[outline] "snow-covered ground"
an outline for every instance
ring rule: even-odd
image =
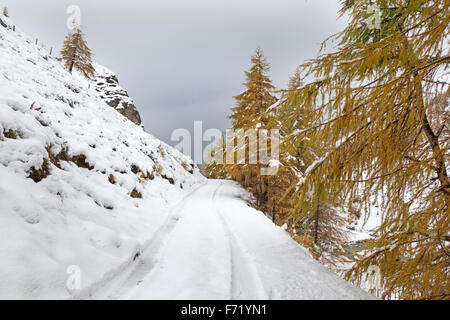
[[[116,279],[111,281],[107,287],[93,294],[93,298],[114,299],[314,299],[372,299],[370,295],[339,278],[313,259],[306,250],[293,241],[283,229],[276,226],[262,213],[252,208],[242,199],[246,197],[244,190],[235,182],[211,180],[199,187],[174,206],[169,217],[137,262]]]
[[[148,299],[153,298],[176,299],[186,298],[199,299],[276,299],[371,298],[371,296],[345,282],[319,264],[282,229],[277,227],[261,213],[247,206],[245,193],[236,183],[221,181],[207,181],[190,159],[150,135],[109,106],[101,99],[92,82],[66,71],[61,62],[48,54],[48,50],[35,43],[17,28],[13,31],[12,21],[0,14],[2,21],[0,25],[0,299]],[[80,280],[81,287],[67,285],[72,284],[73,276]]]

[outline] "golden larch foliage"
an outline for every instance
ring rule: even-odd
[[[346,30],[333,37],[338,48],[335,52],[323,54],[301,66],[304,77],[315,80],[298,89],[283,112],[295,118],[302,116],[308,127],[293,134],[291,144],[302,143],[305,150],[315,150],[317,160],[310,164],[302,177],[295,184],[294,198],[301,212],[314,210],[321,201],[331,203],[361,199],[366,217],[375,206],[382,209],[383,222],[374,232],[374,239],[370,240],[358,262],[347,274],[348,278],[360,284],[370,266],[377,266],[381,269],[383,298],[424,299],[450,299],[450,184],[448,174],[450,139],[448,128],[448,99],[442,108],[442,95],[447,92],[449,83],[439,77],[450,62],[448,44],[450,13],[448,0],[380,1],[356,1],[348,0],[343,2],[342,14],[351,17]],[[367,23],[367,8],[370,3],[380,6],[382,15],[380,28],[372,28]],[[319,182],[327,189],[325,193],[310,195]],[[306,107],[310,112],[304,113]]]
[[[92,53],[85,40],[84,35],[80,27],[73,32],[67,35],[61,52],[62,57],[69,72],[72,73],[74,68],[79,71],[82,75],[88,79],[93,79],[95,73],[95,69],[92,63]]]

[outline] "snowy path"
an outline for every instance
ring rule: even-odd
[[[190,193],[173,209],[166,222],[155,235],[137,263],[96,296],[97,298],[122,299],[366,299],[372,297],[335,276],[310,257],[308,253],[291,239],[285,231],[273,225],[271,221],[262,214],[251,208],[241,198],[243,191],[237,184],[225,181],[210,181]]]

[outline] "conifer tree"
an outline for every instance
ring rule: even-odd
[[[275,88],[267,74],[270,70],[270,66],[261,48],[257,48],[254,56],[251,57],[252,66],[246,73],[247,80],[244,84],[246,90],[235,98],[237,103],[236,107],[232,109],[233,113],[230,117],[233,123],[233,129],[237,130],[241,129],[245,131],[249,129],[268,129],[268,125],[270,114],[269,108],[278,100],[272,93]],[[238,164],[229,166],[228,171],[231,176],[255,194],[258,206],[262,207],[267,201],[267,179],[261,173],[262,165],[259,158],[256,165],[249,163],[250,154],[246,152],[246,165]],[[258,152],[258,150],[249,150],[249,152]],[[247,148],[248,145],[244,145],[243,148]]]
[[[300,66],[296,68],[294,75],[290,77],[288,85],[288,90],[291,91],[297,90],[304,86],[303,80],[301,76],[301,68]]]
[[[341,212],[341,208],[332,204],[320,203],[311,215],[300,215],[298,220],[293,220],[297,223],[295,231],[294,238],[296,240],[310,251],[314,258],[331,269],[338,272],[341,271],[339,265],[340,263],[349,261],[345,247],[349,240],[348,234],[348,221],[346,218],[345,213]]]
[[[270,70],[270,66],[267,62],[261,48],[257,48],[254,56],[251,57],[252,66],[246,73],[247,80],[244,84],[247,90],[241,94],[235,97],[237,105],[233,110],[233,114],[229,117],[233,120],[233,129],[256,129],[258,124],[264,128],[267,123],[265,115],[269,107],[273,105],[278,100],[272,93],[275,88],[267,74]]]
[[[270,108],[278,99],[272,94],[275,88],[267,74],[270,70],[270,66],[267,61],[261,49],[259,47],[251,58],[251,68],[246,73],[247,80],[244,84],[246,90],[235,98],[237,103],[236,107],[232,109],[233,113],[230,117],[232,120],[234,130],[238,130],[242,129],[244,132],[250,129],[270,129],[268,125],[271,114]],[[256,164],[250,164],[249,158],[258,156],[252,153],[258,153],[258,150],[250,150],[248,141],[243,145],[237,145],[235,150],[245,148],[245,163],[237,163],[237,158],[234,154],[235,164],[220,165],[210,164],[205,171],[212,177],[235,180],[255,195],[257,201],[257,205],[261,208],[267,203],[267,191],[268,183],[267,178],[261,175],[261,170],[264,166],[259,159]]]
[[[346,233],[348,225],[344,206],[340,203],[328,203],[326,194],[330,191],[319,180],[309,192],[309,201],[315,204],[308,208],[297,207],[297,195],[294,191],[298,182],[304,179],[308,167],[317,160],[318,156],[327,145],[322,141],[318,141],[314,144],[310,143],[305,148],[305,142],[310,138],[306,135],[301,139],[295,139],[299,132],[307,128],[306,115],[313,110],[312,106],[298,103],[296,93],[305,85],[301,75],[301,70],[299,66],[289,80],[288,87],[283,93],[278,114],[278,125],[280,126],[282,139],[281,143],[282,155],[280,162],[289,170],[288,174],[281,172],[276,178],[282,181],[286,176],[293,187],[291,188],[284,186],[285,193],[280,197],[282,201],[288,208],[288,214],[283,214],[284,222],[288,224],[288,230],[295,240],[310,250],[311,254],[318,260],[335,271],[339,262],[346,261],[344,246],[348,240]]]
[[[289,219],[292,208],[292,200],[291,202],[292,191],[290,187],[293,181],[296,181],[296,177],[299,173],[304,164],[303,159],[302,149],[289,145],[292,141],[289,137],[296,128],[297,130],[302,122],[300,118],[294,119],[284,112],[286,110],[285,105],[292,97],[294,90],[302,86],[303,82],[300,76],[299,68],[297,68],[295,73],[289,80],[288,90],[282,90],[279,102],[271,107],[266,117],[267,121],[267,127],[270,129],[276,129],[280,131],[280,148],[281,152],[278,167],[278,171],[276,175],[266,177],[267,189],[267,201],[260,209],[267,214],[272,217],[273,222],[279,225],[287,224],[289,232],[295,237],[298,231],[290,225]]]
[[[272,105],[262,113],[254,115],[250,121],[234,122],[236,128],[248,128],[243,123],[263,123],[266,129],[279,129],[282,137],[281,142],[282,151],[278,165],[278,171],[276,175],[263,177],[261,184],[258,172],[260,166],[247,164],[249,155],[246,153],[246,164],[232,165],[217,165],[213,163],[208,165],[205,170],[211,178],[233,179],[255,195],[258,208],[272,218],[273,222],[279,225],[286,224],[287,229],[298,242],[310,249],[312,254],[320,261],[330,267],[340,260],[343,251],[343,245],[346,239],[345,230],[346,225],[344,216],[338,214],[339,206],[323,203],[319,203],[316,210],[303,212],[300,219],[295,203],[292,199],[294,189],[289,187],[299,177],[303,177],[306,167],[316,159],[314,150],[309,149],[309,153],[304,150],[302,142],[290,138],[295,134],[295,132],[304,128],[303,114],[295,114],[288,107],[295,99],[295,92],[304,85],[298,68],[290,79],[288,90],[284,90],[278,104]],[[235,119],[241,120],[244,112],[234,113]],[[221,153],[226,153],[222,146],[218,146],[222,148]],[[307,113],[306,108],[302,113]],[[239,103],[237,107],[243,107]],[[248,87],[252,87],[251,83]]]
[[[383,212],[383,224],[373,232],[376,239],[370,240],[365,253],[346,276],[359,283],[372,265],[380,267],[384,298],[425,299],[450,299],[449,267],[450,263],[450,185],[447,168],[449,164],[450,137],[447,130],[448,116],[435,113],[437,98],[448,90],[448,83],[438,77],[450,62],[447,44],[449,34],[450,13],[448,0],[374,1],[345,0],[341,14],[351,17],[346,29],[334,37],[339,46],[335,52],[324,54],[302,66],[305,77],[320,79],[298,89],[287,110],[294,118],[301,114],[308,127],[297,132],[292,138],[305,144],[306,149],[319,145],[315,159],[296,182],[294,199],[300,212],[314,211],[318,204],[345,201],[358,198],[362,200],[365,215],[369,215],[375,203]],[[367,7],[372,4],[379,5],[382,15],[380,28],[374,28],[367,23],[368,15]],[[317,192],[317,182],[326,187],[324,192]],[[311,110],[304,114],[305,106]]]
[[[81,28],[77,28],[74,32],[67,35],[61,52],[66,67],[71,74],[74,68],[80,72],[84,76],[88,79],[92,79],[95,74],[95,70],[92,63],[92,53],[85,40],[84,35]]]

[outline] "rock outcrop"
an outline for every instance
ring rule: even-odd
[[[134,103],[134,100],[128,95],[127,91],[120,86],[117,76],[111,71],[105,67],[95,64],[96,76],[95,80],[96,86],[96,90],[100,93],[100,97],[110,106],[115,109],[124,116],[137,125],[141,125],[142,121],[139,113]]]

